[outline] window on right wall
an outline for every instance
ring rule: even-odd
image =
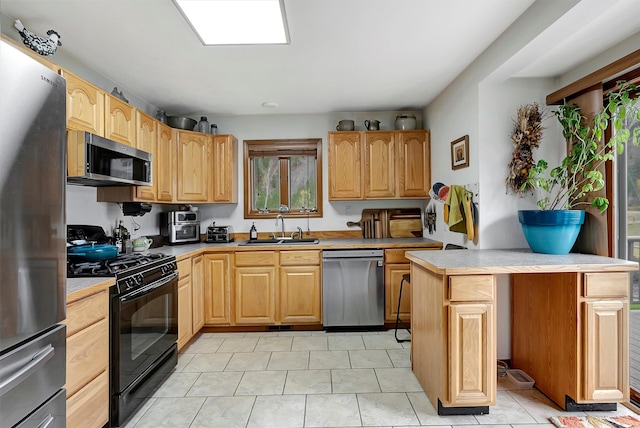
[[[322,217],[322,186],[321,139],[288,139],[284,140],[244,140],[244,174],[245,218],[270,218],[282,213],[287,217]]]

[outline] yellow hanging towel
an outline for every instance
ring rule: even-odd
[[[471,199],[469,193],[463,186],[457,185],[451,185],[447,199],[444,206],[444,211],[443,215],[445,223],[449,226],[449,230],[453,232],[466,233],[469,240],[473,240],[474,234],[473,220],[471,206]]]

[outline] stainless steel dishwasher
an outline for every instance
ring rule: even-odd
[[[384,325],[384,309],[383,266],[384,254],[382,249],[351,249],[347,250],[323,250],[322,278],[323,290],[323,327],[378,326]]]

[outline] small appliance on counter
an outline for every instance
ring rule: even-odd
[[[160,233],[165,239],[166,243],[172,245],[176,244],[195,243],[200,242],[200,223],[199,212],[195,211],[170,211],[160,213]]]
[[[232,226],[216,226],[214,221],[212,225],[207,228],[207,232],[205,241],[208,243],[225,243],[234,242],[234,234]]]

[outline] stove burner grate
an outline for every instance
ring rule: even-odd
[[[159,253],[149,254],[122,254],[113,259],[103,261],[87,262],[75,262],[68,259],[67,266],[67,277],[89,277],[94,276],[98,277],[103,276],[107,277],[114,276],[120,272],[136,267],[144,265],[163,258],[168,257],[164,254]]]

